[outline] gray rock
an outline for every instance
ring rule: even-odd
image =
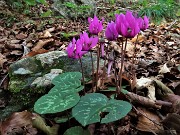
[[[9,86],[9,90],[14,93],[19,92],[22,90],[27,89],[35,89],[37,93],[44,93],[45,87],[46,86],[50,87],[51,81],[54,77],[58,75],[61,71],[65,72],[72,71],[80,71],[81,73],[81,67],[79,61],[75,59],[71,59],[67,57],[67,54],[63,51],[53,51],[47,53],[36,55],[37,56],[22,59],[11,65],[10,66],[9,71],[10,81]],[[91,60],[89,56],[88,55],[84,57],[83,57],[82,61],[83,63],[83,67],[86,77],[89,77],[91,72]],[[94,61],[96,61],[96,58],[94,58]],[[42,87],[41,88],[41,89],[38,88]]]
[[[0,110],[0,120],[2,120],[12,113],[15,112],[21,111],[25,109],[32,108],[36,100],[41,96],[48,92],[52,87],[52,82],[51,84],[52,79],[62,72],[75,71],[80,71],[81,73],[81,68],[80,64],[78,60],[68,58],[67,54],[63,51],[54,51],[46,53],[37,55],[36,56],[22,59],[10,65],[9,70],[9,75],[10,79],[9,86],[9,96],[11,96],[11,99],[6,107]],[[91,59],[89,55],[89,53],[82,58],[84,72],[86,78],[90,78],[91,72]],[[93,57],[94,65],[96,65],[96,54],[93,54]],[[103,65],[103,61],[101,61],[100,65],[102,66]]]
[[[66,18],[71,18],[86,17],[94,15],[94,14],[96,11],[96,2],[93,0],[53,0],[54,4],[53,2],[52,9],[54,10],[60,15],[64,16]]]

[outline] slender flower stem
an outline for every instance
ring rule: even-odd
[[[115,78],[116,90],[115,99],[119,93],[118,79],[118,73],[116,67],[116,57],[114,52],[113,51],[114,62],[113,63],[115,71]]]
[[[104,41],[101,45],[101,55],[104,59],[103,71],[101,84],[104,84],[105,76],[106,78],[106,69],[105,71],[106,67],[105,69],[107,59],[106,52],[107,54],[106,49]]]
[[[134,73],[132,71],[134,70],[135,62],[136,55],[137,43],[139,34],[138,34],[135,42],[134,49],[133,60],[132,58],[133,62],[132,60],[131,72]]]
[[[90,51],[91,58],[92,66],[92,90],[94,86],[94,65],[92,52]]]
[[[82,60],[79,56],[79,59],[81,67],[82,76],[83,86],[85,87],[85,80],[83,67]],[[85,93],[85,89],[84,90],[84,95]]]
[[[124,66],[124,57],[125,57],[126,47],[127,46],[127,38],[126,37],[125,46],[123,47],[123,43],[122,43],[122,48],[121,48],[121,51],[122,51],[122,56],[121,56],[121,69],[120,69],[120,73],[119,76],[120,76],[120,79],[119,79],[119,93],[118,94],[120,94],[121,91],[121,87],[122,87],[122,71],[123,71],[123,66]],[[123,49],[124,48],[124,49]]]
[[[97,87],[98,80],[99,78],[98,77],[99,67],[100,53],[100,45],[98,43],[97,56],[97,66],[96,79],[96,88],[94,92],[96,92],[98,88]]]

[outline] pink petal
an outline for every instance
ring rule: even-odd
[[[122,23],[121,26],[121,35],[125,37],[129,36],[128,35],[128,28],[129,27],[125,26],[126,25]]]
[[[144,20],[145,28],[146,30],[149,26],[149,18],[146,16],[144,16]]]
[[[98,37],[95,37],[91,39],[91,44],[90,49],[97,45],[98,41]]]

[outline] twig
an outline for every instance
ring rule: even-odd
[[[130,101],[135,103],[135,102],[145,106],[151,107],[155,108],[160,109],[162,105],[165,106],[172,106],[172,104],[173,103],[159,100],[153,100],[146,97],[141,96],[133,93],[131,92],[127,92],[126,94]]]
[[[166,28],[169,29],[178,21],[176,19],[175,21],[171,23],[171,25]]]
[[[0,83],[0,88],[1,86],[6,78],[7,78],[8,74],[6,74],[3,78]]]

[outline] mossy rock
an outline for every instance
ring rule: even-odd
[[[24,103],[24,104],[28,104],[30,102],[29,97],[31,100],[31,97],[37,95],[41,95],[47,93],[52,87],[51,80],[60,73],[62,72],[79,71],[81,72],[81,68],[80,64],[78,60],[68,58],[66,53],[63,51],[54,51],[46,53],[37,55],[36,56],[22,59],[10,65],[9,72],[10,79],[9,86],[9,91],[13,93],[14,97],[15,96],[19,95],[19,98],[18,103],[21,99]],[[82,58],[84,73],[85,73],[85,77],[89,78],[91,73],[91,59],[89,55],[87,55]],[[94,63],[96,63],[96,57],[94,57]],[[100,65],[103,65],[102,61]],[[22,97],[25,96],[24,98]]]

